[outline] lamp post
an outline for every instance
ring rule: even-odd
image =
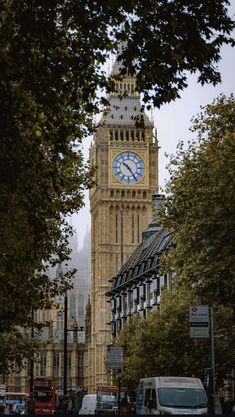
[[[63,393],[65,397],[67,394],[67,380],[68,360],[68,353],[67,336],[68,332],[75,332],[75,335],[77,335],[79,329],[81,331],[85,328],[83,327],[78,328],[77,324],[75,325],[73,329],[68,329],[68,298],[67,293],[66,291],[64,298],[64,368],[63,387]]]
[[[67,319],[68,301],[67,293],[66,291],[64,298],[64,372],[63,387],[63,391],[64,397],[67,393],[67,331],[68,333],[67,324]]]
[[[30,360],[30,388],[29,386],[30,392],[30,400],[28,406],[29,410],[27,411],[32,415],[36,414],[35,413],[34,394],[33,385],[34,387],[34,358],[33,353]],[[31,327],[31,334],[32,340],[34,337],[34,309],[32,306],[31,311],[31,318],[32,322]]]
[[[210,412],[211,414],[215,414],[215,361],[214,342],[214,318],[213,307],[212,305],[209,309],[210,327],[210,352],[211,372],[210,385],[211,383],[210,390],[210,408],[211,408]]]

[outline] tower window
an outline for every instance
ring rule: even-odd
[[[118,219],[118,214],[116,214],[116,243],[118,243],[118,222],[119,224]]]
[[[135,135],[135,134],[134,130],[131,130],[131,137],[132,141],[134,141]]]
[[[132,214],[132,243],[134,243],[134,214]]]
[[[138,244],[140,241],[140,217],[138,213],[137,218],[137,232]]]
[[[110,140],[113,140],[113,132],[114,131],[110,130]]]
[[[128,142],[129,138],[129,132],[127,129],[125,132],[126,139]]]
[[[124,133],[122,129],[120,132],[120,138],[123,142],[124,138]]]
[[[60,360],[59,353],[56,352],[54,355],[53,360],[53,375],[57,377],[59,376]]]
[[[118,130],[115,130],[115,140],[118,140]]]
[[[46,374],[47,358],[47,356],[46,351],[45,353],[41,353],[40,358],[40,376],[45,376]]]

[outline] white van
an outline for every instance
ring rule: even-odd
[[[140,379],[137,393],[136,404],[136,414],[144,415],[145,414],[207,414],[208,411],[207,406],[207,397],[201,380],[197,378],[181,377],[151,377],[149,378],[144,378]]]
[[[79,409],[79,414],[95,414],[96,408],[96,398],[97,398],[96,394],[87,394],[89,395],[85,395],[82,400],[82,406],[80,410]]]
[[[116,399],[114,395],[100,395],[98,399],[97,394],[88,394],[83,397],[81,409],[79,410],[79,414],[96,414],[96,411],[103,410],[108,410],[117,408],[117,406]]]

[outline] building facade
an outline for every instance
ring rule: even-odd
[[[78,252],[76,234],[70,239],[71,259],[66,268],[71,269],[75,268],[77,271],[73,279],[73,289],[67,292],[67,346],[67,387],[72,389],[83,388],[85,383],[84,378],[85,331],[85,321],[86,309],[90,287],[90,234],[87,232],[82,250]],[[51,325],[43,327],[38,337],[45,345],[34,358],[34,367],[33,372],[34,376],[53,376],[58,389],[63,389],[64,373],[64,332],[65,328],[64,299],[63,295],[54,298],[54,306],[49,310],[38,310],[34,312],[34,320],[38,323],[48,323]],[[29,377],[31,373],[31,358],[25,359],[23,370],[16,363],[13,372],[5,376],[0,376],[0,382],[5,382],[9,391],[15,391],[24,392],[29,390]],[[49,275],[62,274],[65,272],[65,265],[60,265],[49,270]],[[36,328],[33,333],[36,335]]]
[[[161,195],[153,195],[153,218],[147,229],[142,234],[143,239],[128,260],[113,278],[111,290],[107,292],[111,305],[111,329],[112,337],[115,338],[117,334],[128,322],[131,317],[135,315],[146,318],[150,311],[157,309],[160,303],[161,293],[162,289],[166,287],[170,289],[172,284],[170,274],[160,274],[160,260],[161,254],[169,248],[173,244],[171,233],[166,229],[161,228],[157,221],[157,215],[161,202]]]
[[[87,373],[86,377],[88,392],[94,392],[96,386],[109,383],[105,364],[106,350],[111,338],[110,331],[110,305],[107,301],[105,294],[110,288],[110,280],[127,260],[142,239],[142,231],[147,227],[152,215],[152,195],[156,192],[158,185],[158,146],[154,131],[153,123],[141,109],[140,95],[135,91],[135,78],[125,74],[122,79],[114,78],[119,74],[120,66],[117,61],[113,68],[111,75],[115,81],[115,91],[109,95],[110,109],[104,116],[96,132],[90,151],[90,160],[96,167],[96,185],[90,192],[91,228],[91,263],[92,267],[91,276],[91,339],[88,347],[87,366]]]

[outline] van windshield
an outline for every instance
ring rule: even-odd
[[[117,405],[115,396],[111,395],[103,395],[98,398],[97,409],[113,408]]]
[[[207,399],[204,390],[200,389],[188,388],[158,388],[158,396],[160,405],[162,406],[178,408],[203,408],[207,407]]]

